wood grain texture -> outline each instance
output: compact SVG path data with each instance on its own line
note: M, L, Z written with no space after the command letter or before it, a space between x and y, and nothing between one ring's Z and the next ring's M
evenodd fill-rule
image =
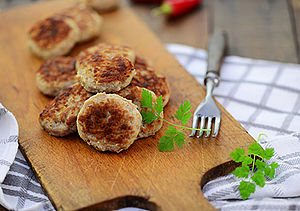
M212 17L211 22L211 30L220 27L227 31L229 39L229 54L234 55L256 58L261 59L273 60L298 63L297 52L292 25L290 18L290 13L287 0L238 0L212 0L210 6L211 10L210 11Z
M130 6L136 15L147 24L148 27L165 43L178 43L182 44L189 45L200 48L205 48L208 39L209 19L209 8L206 0L197 7L188 13L176 18L170 19L163 15L155 17L151 14L151 9L159 6L159 4L151 3L134 3L129 0L125 0L122 4Z
M293 30L295 41L295 47L297 51L298 64L299 62L300 64L300 1L298 0L287 0L288 2L289 9L291 20L291 24L293 28Z
M17 117L20 132L19 143L57 210L74 210L98 203L98 209L109 210L132 205L153 210L210 210L214 209L204 197L201 191L201 186L209 180L232 170L232 164L220 165L230 160L229 153L237 147L245 147L253 140L237 121L220 106L222 114L221 127L217 138L186 138L186 144L180 149L176 148L172 153L158 152L158 140L165 130L167 125L154 137L137 141L127 150L119 154L98 152L80 140L76 134L62 138L54 138L42 130L38 121L38 116L44 106L50 99L42 95L35 86L35 72L42 61L31 55L26 46L26 34L31 25L40 18L71 5L70 1L57 1L39 3L1 13L0 20L0 34L0 101ZM180 103L190 98L193 111L204 97L205 89L190 75L185 70L165 48L158 38L135 16L129 8L123 7L117 11L105 14L103 32L99 39L77 46L72 53L74 55L84 48L98 42L108 42L132 46L139 53L152 60L154 65L158 72L166 76L170 84L171 94L171 100L166 108L165 117L170 120Z

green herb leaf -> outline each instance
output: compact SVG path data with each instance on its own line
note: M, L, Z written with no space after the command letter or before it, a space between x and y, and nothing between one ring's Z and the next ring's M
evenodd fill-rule
M241 148L236 148L235 151L234 150L231 154L230 152L230 156L233 160L233 161L237 162L241 162L245 161L245 149Z
M248 178L250 169L248 166L241 166L243 167L238 167L231 173L234 175L239 178Z
M271 178L274 178L275 174L275 169L279 167L279 165L277 163L273 162L271 164L266 167L265 172L266 175Z
M157 99L155 104L154 107L158 115L160 115L163 110L163 100L162 96L159 96Z
M253 163L253 159L249 156L244 156L244 161L242 162L242 166L246 166L252 163Z
M185 134L181 132L177 131L177 133L175 137L174 136L174 140L175 144L179 147L182 147L185 142Z
M172 138L171 138L167 136L162 136L159 140L159 151L172 151L174 148L174 144Z
M274 178L275 174L275 169L273 169L268 166L267 166L264 171L266 175L267 176L271 178Z
M175 127L171 126L165 131L165 136L162 136L160 140L159 141L159 151L172 151L174 148L174 143L179 147L180 147L184 144L185 134L179 131L177 131Z
M172 126L169 126L167 130L165 131L165 135L170 136L175 136L175 135L177 132L176 128Z
M153 122L154 120L158 118L153 112L149 111L143 111L141 112L142 118L144 123L149 124Z
M257 169L264 170L267 164L266 163L262 161L257 159L255 162L255 165Z
M275 162L272 162L270 165L272 169L275 169L279 167L279 164Z
M152 100L153 100L152 94L151 94L149 90L143 89L142 92L141 97L142 95L141 105L144 108L153 108Z
M264 158L264 151L261 147L257 142L253 142L255 143L250 144L248 148L248 153L251 154L257 155L263 158Z
M264 150L264 158L268 160L273 157L274 153L274 148L268 148Z
M236 148L235 151L230 154L230 156L234 161L238 163L242 162L242 167L237 167L232 173L239 178L249 178L249 181L241 181L239 187L241 198L245 199L249 197L251 193L254 193L255 189L255 185L262 187L264 187L266 178L264 176L268 176L273 179L275 175L275 170L279 165L273 161L270 165L264 162L264 159L269 160L274 156L274 148L268 148L264 150L257 142L256 142L249 145L248 150L248 154L245 154L245 150L241 148ZM264 134L260 134L258 137L258 141L262 135L267 136ZM258 169L253 174L254 166ZM249 165L252 165L252 170L250 171ZM258 156L261 159L257 159ZM253 181L254 183L250 182ZM250 179L249 177L250 174Z
M185 142L185 134L180 130L187 129L191 130L194 128L190 128L183 125L188 122L192 114L188 111L190 111L191 107L190 101L187 101L180 105L174 116L181 121L181 125L175 124L166 120L160 115L163 111L163 99L160 95L153 104L153 97L150 91L144 88L141 95L142 99L140 102L142 108L150 108L146 111L141 111L142 118L144 123L148 124L152 123L155 119L159 118L171 125L165 132L165 135L160 138L159 143L159 151L172 151L175 143L180 148ZM203 130L207 131L209 130L203 129L196 129L202 131ZM175 126L181 129L177 130L174 126Z
M265 179L265 175L262 170L257 170L251 178L255 183L261 187L264 187L266 178Z
M240 194L243 200L244 198L244 200L247 199L250 195L250 194L255 192L255 184L252 183L247 181L241 181L239 187Z
M178 110L176 112L174 116L176 119L180 120L182 125L188 124L187 123L188 121L192 115L193 114L188 111L192 108L191 107L190 101L185 101L184 104L182 104L180 105Z

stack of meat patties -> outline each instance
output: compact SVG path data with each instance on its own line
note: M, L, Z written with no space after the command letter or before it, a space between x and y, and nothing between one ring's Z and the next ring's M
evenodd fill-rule
M78 131L79 136L87 143L101 151L108 151L119 152L126 149L137 139L154 135L162 126L162 120L158 118L150 124L143 124L140 112L148 110L141 107L141 94L144 88L150 90L154 101L162 94L164 106L169 101L169 89L165 78L156 74L150 63L140 56L136 56L134 51L129 47L102 43L82 51L77 57L63 57L73 48L76 43L86 41L100 34L103 21L102 17L91 8L101 11L116 8L119 0L109 1L103 1L100 5L98 1L80 1L84 7L75 6L54 14L35 23L28 33L28 47L37 56L48 61L40 66L36 75L36 83L38 88L43 94L54 98L44 109L39 118L41 126L51 135L61 137Z
M170 94L166 79L155 72L150 62L140 56L137 56L131 47L102 43L82 51L76 58L68 57L56 57L49 60L45 63L41 65L37 72L36 78L37 86L43 94L50 96L56 96L44 109L39 118L41 126L50 134L56 136L65 136L78 131L79 136L88 144L101 151L108 151L119 152L128 148L135 140L153 135L162 127L162 121L159 117L150 124L143 124L140 112L147 109L141 107L141 94L144 89L150 90L155 102L158 96L162 95L164 107L168 102Z
M98 13L91 9L80 7L74 6L52 15L35 23L29 31L28 36L28 41L27 43L30 50L37 56L43 59L49 59L57 56L66 55L74 47L76 43L86 41L90 39L99 35L103 24L103 19Z

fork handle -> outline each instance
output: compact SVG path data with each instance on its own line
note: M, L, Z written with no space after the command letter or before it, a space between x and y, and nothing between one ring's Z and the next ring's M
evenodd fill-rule
M218 85L219 81L220 71L221 64L223 60L227 43L227 36L225 32L221 30L215 30L210 39L208 45L208 46L207 69L206 74L204 81L205 86L206 84L207 79L213 79L216 85Z

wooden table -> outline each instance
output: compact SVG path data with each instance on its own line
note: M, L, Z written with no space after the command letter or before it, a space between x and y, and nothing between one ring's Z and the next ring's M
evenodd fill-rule
M121 0L122 4L130 5L136 13L161 40L166 43L179 43L205 49L209 34L215 27L220 27L226 30L229 35L229 54L247 57L296 63L300 63L300 52L299 48L300 34L299 28L300 8L300 0L223 0L204 0L200 6L189 13L176 19L169 20L163 16L155 17L151 16L150 12L152 8L159 6L159 4L145 3L133 3L129 0ZM27 4L38 0L7 0L5 1L0 1L0 11L6 9L22 4Z
M136 4L132 3L128 0L121 2L131 6L136 13L156 34L164 43L179 43L201 48L205 48L208 38L209 33L216 27L221 27L226 30L229 35L229 54L262 59L273 60L296 63L300 62L299 49L299 34L300 0L275 0L271 1L267 0L206 0L197 8L191 12L179 18L173 20L169 20L162 16L153 18L150 14L150 10L159 5L155 4ZM3 11L5 5L2 1L0 7Z
M299 32L300 4L300 0L238 0L204 0L202 4L196 9L184 16L173 20L168 20L164 17L151 17L150 10L156 6L155 4L137 4L131 3L127 0L127 4L130 4L136 13L157 35L163 42L170 43L180 43L197 47L205 48L207 41L209 32L213 31L214 28L220 27L226 30L229 35L229 54L247 57L296 63L300 62L299 50L300 30Z

